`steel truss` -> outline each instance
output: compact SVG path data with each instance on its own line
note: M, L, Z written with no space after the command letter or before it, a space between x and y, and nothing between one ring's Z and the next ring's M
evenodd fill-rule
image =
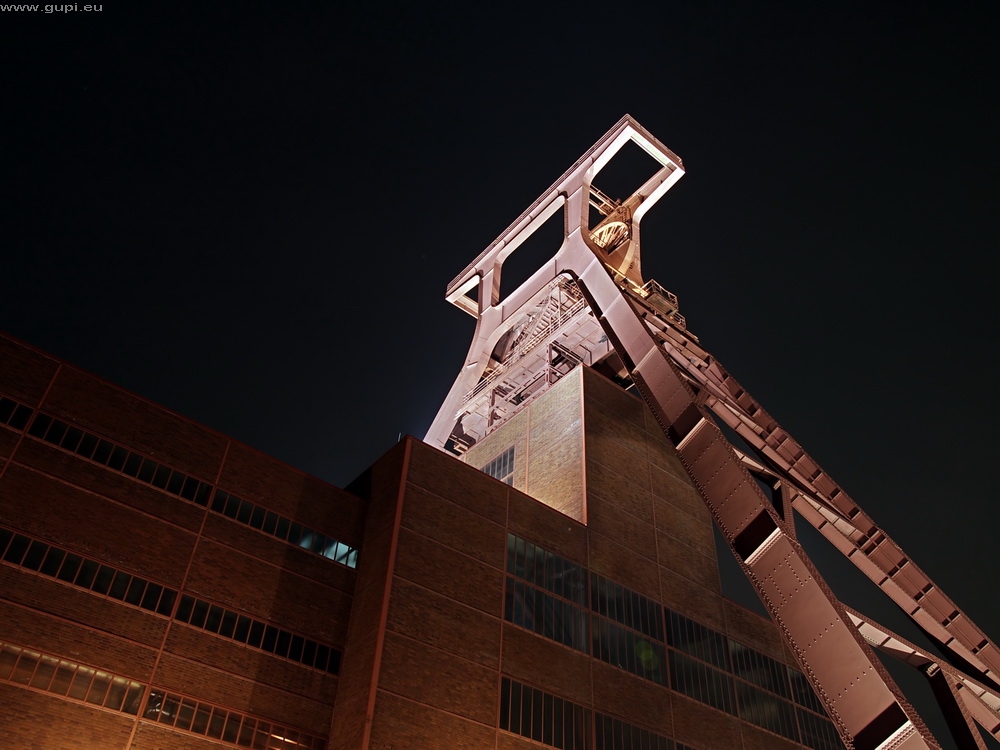
M876 646L926 673L962 747L983 748L976 724L1000 740L1000 651L707 351L687 329L673 295L640 275L639 226L642 217L684 173L681 161L628 115L622 119L449 285L446 298L479 320L466 362L426 437L427 443L462 451L491 428L493 417L475 417L477 398L487 410L498 398L481 396L501 377L528 382L537 366L552 372L552 359L540 363L512 352L539 328L536 320L554 289L572 279L590 310L563 315L574 325L560 343L563 359L568 351L587 364L609 360L637 388L661 426L722 533L836 725L846 746L863 750L906 750L940 747L871 649ZM839 602L795 538L792 511L798 512L887 594L958 666L943 662ZM542 223L562 211L564 240L555 255L516 290L500 300L500 274L504 262ZM659 163L659 170L624 202L615 201L593 187L593 179L630 140ZM591 227L591 207L603 217ZM611 342L605 353L593 342ZM546 341L556 341L556 331L548 331Z

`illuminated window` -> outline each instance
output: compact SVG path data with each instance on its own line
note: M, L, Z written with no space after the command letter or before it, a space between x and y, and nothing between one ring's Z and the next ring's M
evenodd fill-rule
M357 564L358 550L344 543L316 531L309 529L276 514L269 510L221 490L216 490L211 506L212 510L269 535L312 552L354 569Z
M273 750L299 748L310 750L325 750L326 739L309 733L202 702L171 692L155 689L150 694L142 715L145 719L183 731L204 736L237 746Z
M33 688L58 695L75 701L88 703L136 716L145 686L141 683L88 666L5 642L0 642L0 681Z
M47 415L39 414L30 427L29 434L87 460L204 507L212 496L212 485ZM358 550L350 546L228 493L217 490L211 504L211 509L240 523L354 569L357 564ZM0 399L0 417L5 412L3 403L10 399ZM20 412L13 410L11 419L15 419Z

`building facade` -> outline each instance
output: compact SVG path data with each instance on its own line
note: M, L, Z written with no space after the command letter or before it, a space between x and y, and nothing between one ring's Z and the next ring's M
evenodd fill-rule
M771 623L721 595L711 519L644 403L588 367L578 366L459 458L407 437L343 491L15 341L0 338L0 577L0 746L52 748L499 748L550 747L599 750L841 747L840 739Z
M210 748L221 742L244 747L325 748L355 584L357 555L365 520L365 502L20 343L0 337L0 557L0 746L7 748Z

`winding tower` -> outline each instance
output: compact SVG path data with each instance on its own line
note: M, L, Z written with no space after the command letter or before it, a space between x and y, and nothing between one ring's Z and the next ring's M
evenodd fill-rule
M685 174L681 160L632 118L625 116L448 285L446 299L477 319L473 341L463 367L424 440L460 456L502 426L581 363L638 392L651 411L739 563L830 716L845 746L862 750L912 749L941 747L874 652L877 648L921 671L930 681L958 747L986 749L978 727L1000 740L1000 650L727 371L688 329L675 295L641 274L640 219ZM917 646L839 601L797 540L793 512L812 525L910 617L947 658ZM639 148L657 163L656 172L629 196L608 196L593 181L629 143ZM562 225L558 250L514 290L500 293L505 262L543 226Z

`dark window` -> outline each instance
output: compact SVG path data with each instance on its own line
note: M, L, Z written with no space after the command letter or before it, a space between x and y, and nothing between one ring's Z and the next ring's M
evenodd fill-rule
M668 626L667 641L669 645L726 671L730 671L729 646L729 639L722 634L672 611L668 611Z
M233 639L242 643L246 643L248 639L252 621L247 616L239 615L234 630Z
M590 711L571 702L503 677L501 683L499 729L565 750L590 750Z
M4 555L4 559L16 565L20 565L31 543L30 539L21 535L14 534L8 546Z
M74 582L83 560L79 555L68 553L57 575L61 580L72 583Z
M600 617L593 616L593 656L613 665L662 685L667 685L667 675L666 650L663 644L651 640L636 632Z
M265 626L261 622L254 620L251 624L247 645L257 648L261 647Z
M161 489L166 489L168 486L172 471L167 467L160 465L158 465L154 476L152 482L153 485Z
M112 444L105 440L100 440L97 445L92 457L92 460L106 466L112 454L114 447Z
M207 731L207 736L214 738L221 738L225 722L226 713L216 708L213 712Z
M277 521L277 525L275 533L275 536L283 540L287 540L290 521L288 519L279 517Z
M43 438L48 428L53 421L51 417L43 414L38 414L29 430L29 434L38 438Z
M221 607L214 605L210 605L204 626L203 628L211 632L218 632L222 620L223 610Z
M112 584L108 592L110 597L120 600L124 599L130 582L131 576L120 571L116 571L113 580Z
M735 701L733 691L733 681L730 675L678 652L672 651L670 656L673 687L676 691L701 702L735 715Z
M88 433L84 434L80 445L77 450L77 453L84 458L91 459L100 441L96 436L95 436Z
M737 680L735 684L740 718L794 741L799 741L799 737L793 704L755 686Z
M196 482L197 488L194 500L198 505L207 506L211 491L211 486L205 483L200 482Z
M271 626L265 626L264 636L261 646L262 650L273 653L276 645L278 632L277 629Z
M5 397L0 399L0 424L6 424L16 430L22 430L25 426L32 412L30 408Z
M55 548L50 548L39 571L48 576L56 577L63 561L66 553L62 550Z
M140 606L145 609L152 611L156 611L160 596L163 590L161 585L153 583L149 583L145 590Z
M832 722L826 718L800 708L795 708L802 737L802 744L817 750L842 750L843 744Z
M68 428L67 424L57 420L53 420L51 425L45 436L45 440L53 444L59 444Z
M513 485L514 459L514 447L512 446L481 468L483 472L509 485Z
M616 718L605 716L599 713L595 713L595 750L667 750L672 747L672 741L666 737L653 732L630 724Z
M197 480L191 477L186 477L180 494L183 498L194 501L200 484Z
M126 460L129 456L129 452L120 446L114 446L106 466L119 472L125 464Z
M194 603L194 599L189 596L185 595L181 597L176 616L176 620L183 622L189 622L191 614L193 610Z
M81 430L75 427L69 427L60 445L67 450L75 452L77 449L84 434Z
M107 594L113 582L116 570L104 565L100 565L95 579L91 589L97 593L104 595Z
M186 699L182 699L178 712L177 720L175 724L175 728L186 730L190 729L194 716L197 704L193 701Z
M97 574L101 566L96 561L84 559L82 563L79 572L75 581L76 585L87 589L91 589L95 580Z
M199 600L194 600L194 605L189 623L195 627L201 628L204 626L210 605L206 602Z
M135 477L138 473L141 466L142 460L141 456L130 452L122 450L126 453L126 457L122 470L121 468L122 473Z
M180 472L176 471L173 471L170 476L166 489L170 493L176 495L180 495L183 487L186 476Z
M48 549L48 545L36 540L32 541L27 553L21 563L23 567L33 570L38 570L41 566L43 560Z
M160 598L156 613L163 615L170 616L177 593L175 590L165 588Z
M128 589L123 599L128 603L137 606L141 604L147 583L145 580L132 576Z
M237 619L237 614L229 610L225 610L223 614L222 621L218 631L221 636L228 638L232 638L233 636Z
M322 644L316 644L316 658L314 664L318 669L326 671L336 671L334 670L329 670L328 665L330 657L331 649Z
M588 623L588 614L584 609L559 599L539 589L512 578L508 578L505 596L505 619L519 626L571 647L585 652L589 652Z

